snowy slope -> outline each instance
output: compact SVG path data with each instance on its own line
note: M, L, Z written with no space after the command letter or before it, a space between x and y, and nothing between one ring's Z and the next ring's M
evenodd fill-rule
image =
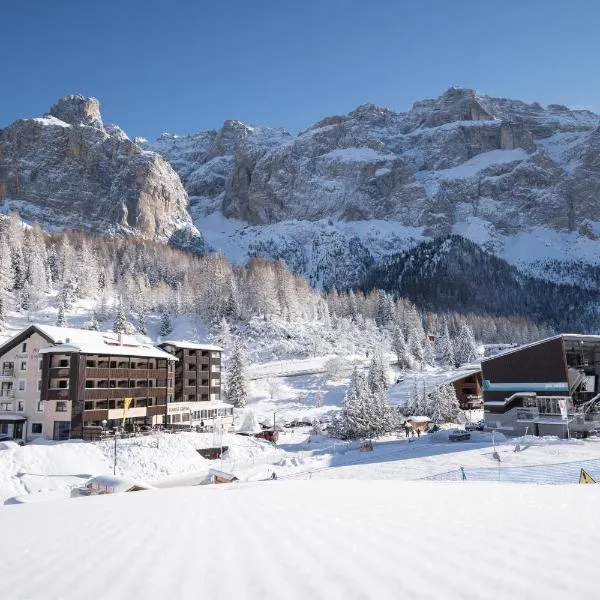
M0 507L0 528L10 543L0 545L4 589L12 600L103 598L249 598L272 599L433 598L534 598L597 597L597 584L593 576L599 542L598 489L593 486L508 486L491 483L413 483L386 481L281 481L256 484L151 491L15 507Z

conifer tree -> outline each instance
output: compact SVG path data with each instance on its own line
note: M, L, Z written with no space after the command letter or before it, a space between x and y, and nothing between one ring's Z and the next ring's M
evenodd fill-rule
M65 315L65 310L64 305L61 301L59 304L57 318L56 322L56 326L61 327L66 327L67 323Z
M402 330L400 326L396 326L393 331L392 336L392 348L397 357L398 365L401 370L409 369L411 366L410 354Z
M124 308L122 302L119 302L117 309L113 326L113 332L118 333L126 333L128 328L127 326L128 324Z
M367 380L370 391L374 393L381 391L386 391L389 386L385 363L383 358L380 352L376 352L371 361Z
M92 312L91 318L88 324L87 329L94 331L98 331L99 329L99 324L95 312Z
M233 352L227 366L227 400L237 408L242 408L246 406L248 393L247 387L246 364L246 356L241 342L239 340L235 343Z
M161 312L159 335L164 338L172 333L173 328L169 314L166 309Z
M454 366L455 359L452 341L450 337L447 324L444 324L444 328L436 338L436 351L441 365L447 368Z
M467 364L473 362L477 357L477 347L471 328L466 323L462 323L459 330L454 344L455 362L455 366L459 366L463 364Z

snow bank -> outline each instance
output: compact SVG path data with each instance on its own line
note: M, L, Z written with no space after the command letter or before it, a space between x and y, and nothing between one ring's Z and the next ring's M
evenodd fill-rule
M209 462L198 453L190 439L180 434L165 434L119 440L117 446L117 474L128 478L147 480L152 480L190 473L208 471ZM111 440L96 443L99 449L111 465L114 458L114 444Z
M0 450L0 503L11 497L58 491L64 491L66 496L71 488L80 485L93 475L112 473L114 457L114 444L112 440L94 443L89 443L74 441L33 443L26 446ZM208 462L196 452L194 444L185 435L164 435L117 440L117 474L123 477L152 481L160 478L208 471Z
M4 538L15 542L0 545L0 563L3 567L3 587L16 600L74 599L108 597L114 600L133 598L256 598L260 600L322 598L470 598L474 599L596 597L596 551L600 541L600 516L597 510L598 488L589 485L556 487L486 483L454 483L375 481L284 481L164 490L53 502L51 519L43 504L0 508L0 529ZM136 569L127 565L153 565L160 555L160 568ZM98 565L102 565L102 577L98 579ZM76 564L75 571L64 566Z

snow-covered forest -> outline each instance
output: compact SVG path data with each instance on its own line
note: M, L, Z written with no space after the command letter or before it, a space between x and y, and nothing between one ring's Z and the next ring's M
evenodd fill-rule
M168 336L176 319L187 318L198 324L213 339L229 346L235 337L241 337L251 360L374 351L395 352L407 368L432 362L434 353L424 333L436 335L439 354L447 364L468 362L469 356L455 356L456 341L468 334L480 342L528 342L548 335L551 329L521 317L495 317L485 314L422 311L406 298L395 298L381 291L316 291L301 277L290 272L284 263L255 258L242 266L232 266L220 252L201 256L133 237L102 237L79 232L45 233L37 226L24 226L17 216L11 215L0 220L0 327L5 327L12 313L33 321L40 310L51 316L58 325L69 325L71 311L86 306L88 327L147 332L149 320L158 324L154 332Z

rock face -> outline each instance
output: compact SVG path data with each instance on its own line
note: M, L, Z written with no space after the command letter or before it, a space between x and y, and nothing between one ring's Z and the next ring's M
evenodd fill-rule
M223 244L221 232L210 241L217 246L242 248L247 255L283 258L322 286L342 285L341 272L350 273L348 284L357 284L363 266L405 246L397 232L409 231L414 240L459 233L500 252L512 237L536 227L594 240L600 237L599 201L600 181L600 117L590 112L481 95L469 89L451 88L438 98L416 102L407 113L399 113L367 103L346 115L327 117L294 137L282 130L251 127L229 120L221 129L182 137L166 134L148 147L165 156L178 172L190 196L191 213L199 229L209 228L213 214L238 219L250 226L230 233L230 244ZM373 223L367 240L357 227L346 227L344 223ZM379 228L379 236L372 236L372 227Z
M55 228L79 228L99 232L125 231L155 240L185 239L192 244L201 240L187 211L188 197L176 172L160 155L143 149L131 140L117 126L103 126L98 100L81 96L67 96L59 100L44 117L20 120L0 131L0 201L4 202L4 210L17 209L24 219L38 220L43 226Z
M450 233L455 224L469 216L485 219L502 232L509 233L529 223L574 230L596 215L593 189L585 183L583 173L594 154L593 130L598 126L598 116L586 111L573 111L555 104L543 109L540 105L482 96L469 89L452 88L437 99L417 102L408 113L400 114L372 105L363 105L347 115L326 118L294 138L284 131L249 127L229 120L220 130L180 138L166 135L150 146L167 158L180 174L197 215L216 210L253 225L271 224L283 221L330 219L348 221L376 219L393 220L410 227L425 227L430 236ZM568 145L575 168L567 169L559 151Z

